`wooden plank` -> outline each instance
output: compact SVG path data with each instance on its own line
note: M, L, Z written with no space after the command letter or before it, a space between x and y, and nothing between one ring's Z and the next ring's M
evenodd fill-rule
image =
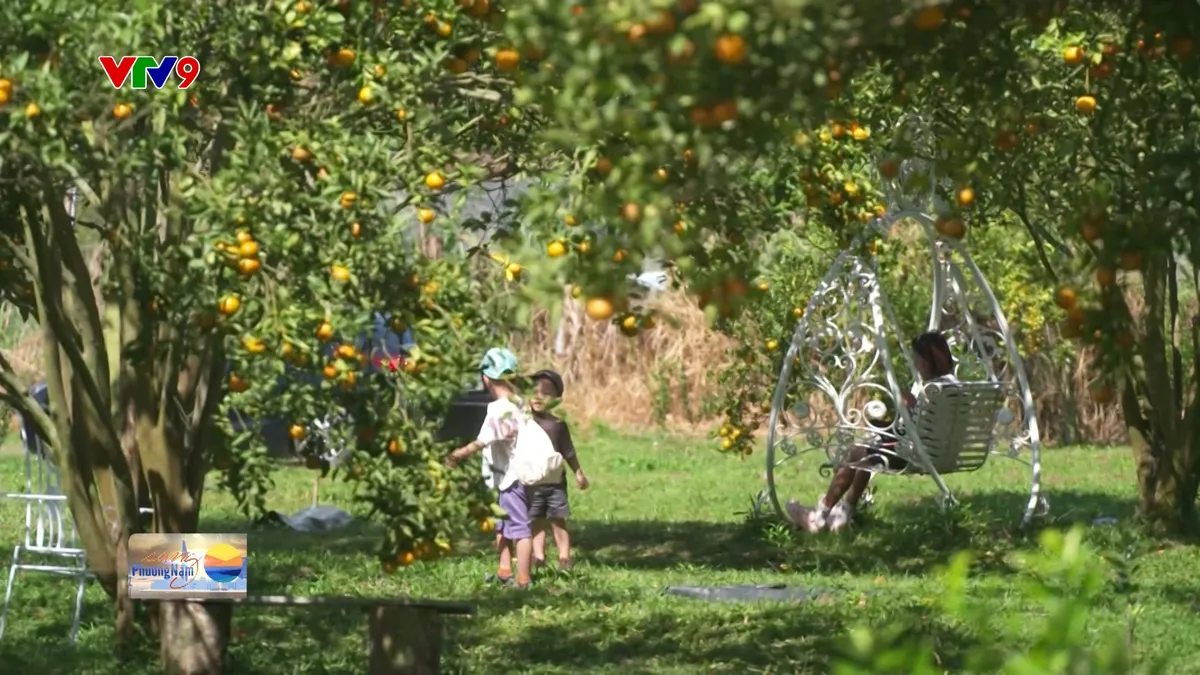
M254 596L198 599L194 601L205 603L224 603L240 605L256 605L293 607L312 606L374 608L408 608L429 611L438 614L463 615L474 615L475 609L471 603L427 600L416 600L405 598L377 598L358 596L302 596L268 595L266 596Z

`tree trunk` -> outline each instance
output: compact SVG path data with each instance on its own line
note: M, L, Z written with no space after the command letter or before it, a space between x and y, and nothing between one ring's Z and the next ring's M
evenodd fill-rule
M176 601L159 603L161 638L161 659L166 675L220 675L225 672L225 660L229 641L233 605L225 603L205 603Z
M1195 531L1197 527L1196 497L1200 483L1197 474L1197 469L1192 446L1170 447L1154 439L1133 426L1129 427L1129 436L1136 463L1139 498L1139 512L1153 530L1160 533L1181 534Z

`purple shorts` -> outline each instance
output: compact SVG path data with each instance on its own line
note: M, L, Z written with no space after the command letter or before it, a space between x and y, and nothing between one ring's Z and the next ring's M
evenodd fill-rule
M498 520L497 533L512 541L531 538L532 533L527 495L525 486L519 482L514 484L499 494L499 506L507 512L508 516Z

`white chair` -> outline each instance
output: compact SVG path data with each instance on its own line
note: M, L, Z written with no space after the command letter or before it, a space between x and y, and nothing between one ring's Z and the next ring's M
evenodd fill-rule
M23 492L4 494L6 498L23 501L25 505L25 523L23 541L13 548L12 564L8 574L3 607L0 611L0 638L3 637L16 579L21 571L46 573L64 576L74 580L76 587L69 641L74 645L79 631L84 590L89 577L85 550L79 546L74 522L62 490L61 478L41 439L28 421L23 419L21 427L25 464L25 484ZM38 385L30 392L43 406L47 403L45 385Z
M1000 382L980 381L928 385L924 393L925 400L914 423L919 444L907 438L900 442L897 454L912 462L912 468L907 472L925 473L921 454L922 450L934 472L942 475L977 470L983 466L992 450L997 423L997 416L1005 404L1006 394Z

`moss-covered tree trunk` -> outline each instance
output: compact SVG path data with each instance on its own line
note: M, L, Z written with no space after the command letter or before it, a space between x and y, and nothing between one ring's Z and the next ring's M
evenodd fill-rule
M1144 322L1145 336L1139 353L1126 368L1121 395L1121 405L1135 461L1139 498L1139 511L1153 529L1167 533L1195 532L1197 526L1196 499L1200 481L1200 469L1195 445L1200 439L1197 428L1200 423L1200 401L1195 394L1196 383L1200 381L1200 360L1185 368L1180 342L1186 332L1192 342L1192 354L1200 345L1200 325L1195 318L1188 322L1189 330L1183 330L1179 306L1176 263L1169 255L1147 261L1143 274L1145 298Z
M224 358L219 334L155 319L144 288L145 261L123 247L120 239L111 243L106 272L109 282L103 303L84 259L75 222L53 187L47 187L44 195L30 194L18 208L24 245L16 248L19 263L29 270L44 347L43 365L49 397L48 412L28 395L16 395L16 383L7 375L0 379L10 401L35 425L62 476L63 488L92 572L116 606L118 640L128 637L136 616L125 582L129 536L146 528L156 532L197 532L207 464L204 450L221 399ZM211 609L201 604L166 602L159 606L163 662L167 672L191 675L222 673L230 622L229 608ZM177 235L178 226L158 212L165 200L165 178L137 191L145 197L131 207L122 184L102 186L102 207L110 225L119 224L123 236L142 236L155 231L164 242ZM142 507L154 511L148 523L140 516ZM0 370L10 374L9 364L0 363Z

